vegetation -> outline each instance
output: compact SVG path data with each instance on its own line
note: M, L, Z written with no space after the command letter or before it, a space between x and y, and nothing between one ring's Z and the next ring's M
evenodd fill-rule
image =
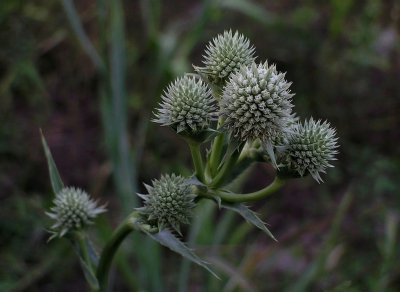
M296 111L316 119L326 118L337 128L340 146L339 160L325 178L326 183L318 185L311 179L295 180L265 202L251 204L280 242L275 243L229 212L218 212L213 203L203 202L196 209L190 229L183 230L187 244L214 266L220 280L163 249L146 236L135 235L123 245L115 260L115 273L110 276L116 290L177 290L185 291L199 287L206 291L259 291L294 290L395 291L399 284L398 250L399 186L400 162L397 144L399 119L398 104L400 89L396 77L399 73L399 4L389 0L344 1L340 0L268 3L242 0L189 2L135 1L131 2L113 1L21 1L5 0L0 3L0 136L0 219L1 248L0 291L67 291L88 288L67 242L55 240L46 243L49 235L43 227L52 225L42 210L51 208L52 197L38 129L42 128L65 184L81 187L102 203L109 202L108 213L96 219L99 230L91 233L95 247L108 240L111 228L140 203L133 194L146 192L139 181L147 182L163 173L178 173L190 177L191 162L185 144L169 130L149 122L165 86L176 77L191 70L191 64L200 64L207 40L229 28L240 31L252 40L260 59L276 64L279 71L287 71L286 79L292 81ZM251 192L263 186L274 170L256 163L235 186L237 192Z

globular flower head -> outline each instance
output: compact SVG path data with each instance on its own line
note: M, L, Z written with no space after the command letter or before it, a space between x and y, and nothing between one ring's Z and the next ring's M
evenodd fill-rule
M157 109L156 118L152 121L159 123L164 126L167 125L172 127L178 132L187 131L191 133L196 133L208 128L211 120L215 119L216 113L216 108L210 90L206 84L201 80L191 76L185 75L169 85L167 89L162 96L162 101L159 108Z
M208 44L203 61L204 67L194 67L197 72L205 75L210 82L217 85L222 85L229 78L230 74L238 70L242 66L251 64L254 60L254 49L250 44L249 40L237 32L237 31L233 34L231 30L218 35Z
M197 196L193 194L191 186L186 183L186 179L183 177L175 174L169 175L162 175L159 180L153 180L153 186L145 185L148 192L147 195L138 194L144 201L144 207L138 209L146 218L149 223L157 225L160 230L166 227L170 227L180 233L180 225L183 223L188 224L192 213L192 209L195 207L194 198Z
M285 80L285 74L277 71L275 65L269 66L266 61L265 63L257 65L253 63L249 66L244 66L237 72L232 75L224 88L220 108L221 113L225 118L225 126L232 135L238 140L245 141L260 139L263 143L271 157L274 161L273 152L273 147L285 134L289 129L288 125L293 121L292 104L291 99L293 95L288 91L291 84Z
M56 237L61 237L73 230L77 230L81 229L89 224L92 224L93 220L97 215L106 211L105 206L97 206L97 202L91 199L87 193L79 188L71 187L65 187L58 193L53 201L54 205L46 214L56 222L51 226L50 230L53 235L51 238Z
M312 118L303 124L298 124L289 136L288 140L287 151L286 149L288 166L292 169L296 171L302 176L309 173L318 182L322 181L320 173L325 173L328 167L333 167L328 163L332 160L336 160L335 155L339 152L336 150L338 147L336 133L335 129L331 128L329 123L327 121L321 122L320 120L316 121Z

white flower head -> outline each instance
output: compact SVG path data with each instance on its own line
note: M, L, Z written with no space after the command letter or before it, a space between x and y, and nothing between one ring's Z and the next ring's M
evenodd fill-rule
M97 202L91 199L87 193L79 188L71 187L65 187L58 193L53 201L54 205L50 210L51 211L45 213L56 222L51 226L50 230L53 235L51 238L56 237L62 237L72 230L78 230L83 228L88 225L93 223L93 221L97 215L106 211L105 206L97 206Z
M312 118L303 124L299 124L295 127L293 132L289 135L287 147L286 151L287 155L287 161L289 168L293 169L303 176L309 173L318 182L322 181L320 173L325 173L328 167L333 167L329 161L336 160L335 156L338 152L337 149L338 147L336 134L336 130L330 127L330 124L326 121L322 122L319 120L317 121Z
M257 139L261 140L272 160L276 165L273 153L273 146L285 136L294 118L292 100L293 93L291 95L289 88L291 84L285 80L285 74L277 71L274 65L270 66L266 63L257 64L253 63L248 66L244 66L238 71L232 75L223 90L220 108L220 113L225 119L225 126L232 136L241 141L252 141Z
M178 78L174 82L170 84L162 96L162 100L155 114L156 118L152 121L159 123L164 126L170 126L176 130L179 133L183 131L194 133L200 132L208 128L211 121L215 119L216 115L216 110L215 101L208 86L201 80L186 74L185 76Z
M254 53L254 47L251 46L249 40L237 32L233 33L229 30L217 36L209 43L205 52L203 63L205 67L198 67L194 66L195 70L201 75L205 75L210 82L217 85L222 85L229 78L230 74L240 69L241 66L250 64L255 60Z
M138 208L138 209L146 218L149 223L153 223L155 225L161 230L166 227L170 227L180 233L180 224L188 224L192 214L192 210L195 206L194 199L197 196L193 194L191 186L186 183L186 179L183 177L175 174L169 175L162 175L159 180L153 180L153 186L145 185L148 192L148 195L138 194L144 201L144 207Z

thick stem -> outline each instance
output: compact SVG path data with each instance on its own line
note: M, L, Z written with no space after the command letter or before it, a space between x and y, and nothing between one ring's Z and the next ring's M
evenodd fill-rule
M206 197L210 198L215 197L219 197L223 201L231 203L240 203L244 202L257 201L265 198L271 195L277 191L283 186L285 181L280 179L277 176L272 183L268 186L258 191L250 193L244 194L231 193L219 191L212 192L211 196L207 194Z
M195 174L198 179L202 182L204 182L204 167L200 149L200 145L201 144L197 143L188 142L190 149L193 162L195 170Z
M129 218L120 225L114 232L110 240L108 241L101 254L96 274L100 287L100 291L108 291L108 276L112 261L119 247L123 241L134 229L132 222Z
M212 177L216 174L221 158L221 156L223 148L224 137L225 135L221 133L216 137L215 138L212 145L209 162L210 173ZM218 121L218 129L220 128L223 123L223 119L221 116Z
M243 144L235 149L231 155L228 155L229 149L228 150L226 155L228 156L222 167L214 178L210 185L211 188L217 188L221 186L224 182L226 178L232 170L238 159L240 155L241 151L243 147Z

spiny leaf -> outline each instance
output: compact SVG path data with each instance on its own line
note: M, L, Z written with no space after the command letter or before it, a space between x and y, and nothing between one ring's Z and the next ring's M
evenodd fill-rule
M190 249L173 234L168 230L163 230L155 234L143 231L154 240L165 246L189 260L206 269L217 278L219 278L215 273L209 266L207 262L204 261L200 258Z
M50 177L52 188L54 193L56 194L61 191L64 187L64 185L58 171L50 150L45 139L43 134L41 130L40 129L41 138L45 154L47 160Z
M265 225L263 221L256 215L256 213L251 210L243 204L230 204L222 202L220 205L223 208L234 211L235 212L242 216L247 222L255 226L263 231L276 241L278 241Z
M82 269L84 273L85 277L89 284L92 289L99 289L99 284L94 272L89 263L86 262L82 255L82 251L77 240L73 238L71 238L73 248L76 254L78 255ZM86 238L85 237L83 244L85 244L88 249L89 256L91 261L96 263L97 266L97 256L92 248L90 241Z

